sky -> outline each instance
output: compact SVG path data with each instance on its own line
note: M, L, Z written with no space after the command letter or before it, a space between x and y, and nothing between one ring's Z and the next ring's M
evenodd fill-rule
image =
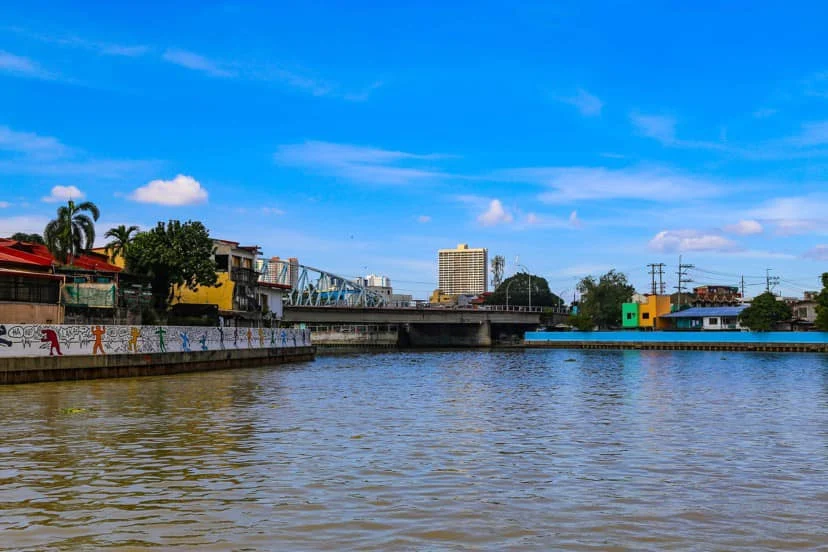
M301 263L350 277L372 273L390 276L396 291L424 298L437 286L437 250L465 243L505 257L507 275L524 270L546 277L553 292L569 298L580 278L614 268L627 274L639 291L649 291L648 263L665 263L667 288L674 288L680 255L694 284L744 284L748 296L764 291L767 274L781 278L777 291L793 297L819 287L819 275L828 270L828 71L825 4L638 2L419 2L409 6L398 3L294 2L69 3L32 1L0 4L0 235L40 231L67 198L92 200L101 208L98 235L119 223L149 228L160 220L202 220L214 237L262 246L264 256L299 257Z

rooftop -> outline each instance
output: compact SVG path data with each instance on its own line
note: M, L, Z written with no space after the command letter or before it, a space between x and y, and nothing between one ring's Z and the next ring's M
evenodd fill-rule
M704 307L695 307L680 311L662 315L661 318L684 318L719 317L737 317L747 306L743 305L741 306Z

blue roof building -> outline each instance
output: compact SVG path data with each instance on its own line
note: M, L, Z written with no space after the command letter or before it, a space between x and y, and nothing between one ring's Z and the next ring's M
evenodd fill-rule
M705 330L721 331L726 330L739 330L743 329L739 323L738 316L745 309L746 305L738 306L710 307L695 307L663 315L660 317L671 322L674 329Z

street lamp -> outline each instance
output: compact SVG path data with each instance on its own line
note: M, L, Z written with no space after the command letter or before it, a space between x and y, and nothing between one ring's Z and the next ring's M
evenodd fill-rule
M506 289L506 305L508 311L509 301L509 289L511 285L514 281L512 278L508 283Z
M532 290L531 279L531 275L529 271L526 266L518 263L516 266L523 268L526 273L527 273L529 286L528 301L528 305L531 309L532 304L531 301L531 294Z

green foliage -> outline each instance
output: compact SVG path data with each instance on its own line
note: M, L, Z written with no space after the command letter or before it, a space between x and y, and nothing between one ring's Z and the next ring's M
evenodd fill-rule
M134 237L133 234L138 232L139 228L135 225L127 227L124 225L120 225L105 232L105 237L112 239L106 245L106 250L109 256L110 260L114 261L118 256L126 258L126 253L129 248Z
M742 311L739 317L741 324L754 331L770 331L776 323L791 320L792 315L792 311L790 307L782 301L778 301L774 295L768 291L754 298L749 307Z
M183 286L195 291L199 286L216 286L218 278L215 264L212 257L214 252L213 243L205 226L199 221L189 221L182 224L176 220L172 220L165 224L161 222L152 230L137 234L126 251L126 264L128 272L149 277L152 283L155 307L160 310L166 309L172 299L176 286Z
M634 287L628 283L627 278L625 274L611 270L597 280L590 275L579 282L578 289L582 297L579 310L579 314L589 319L601 329L619 327L622 323L621 316L622 304L630 301L634 292Z
M30 234L21 232L19 232L12 235L10 239L23 242L45 245L44 239L40 234L34 233Z
M581 312L577 313L569 316L568 323L569 325L574 327L580 331L592 331L595 327L595 323L591 317Z
M507 305L507 291L508 293L508 305L514 305L529 306L530 280L531 282L531 305L553 307L563 305L563 301L550 291L547 280L542 277L525 273L518 273L504 280L500 286L484 300L486 305Z
M815 328L824 331L828 331L828 271L821 276L823 287L821 291L816 297L817 306L816 309L817 315L815 323Z
M89 201L76 204L70 199L66 205L57 208L57 217L49 222L45 227L43 237L46 245L52 254L59 262L71 264L74 258L81 254L90 250L94 243L95 237L94 221L98 220L100 213L96 205ZM85 214L88 211L92 218Z

